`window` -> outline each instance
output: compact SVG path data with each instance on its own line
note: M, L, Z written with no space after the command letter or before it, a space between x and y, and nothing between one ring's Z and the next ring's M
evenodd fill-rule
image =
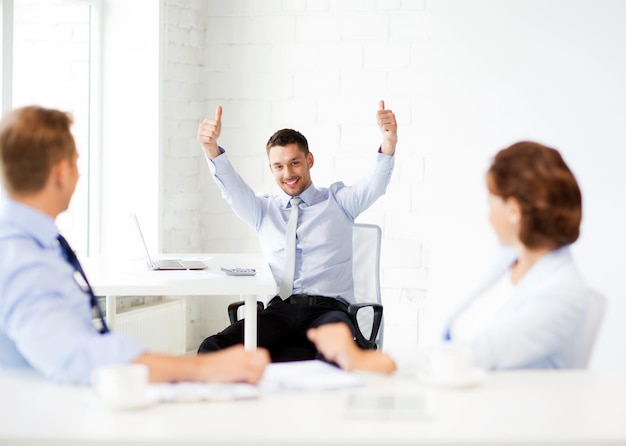
M12 28L12 33L3 30L3 49L11 45L12 50L3 55L3 87L11 91L3 91L3 110L34 104L63 110L71 113L74 119L73 131L79 154L79 170L81 175L69 209L58 217L57 224L79 253L88 254L90 245L94 243L90 236L90 230L93 212L91 206L98 191L94 163L98 157L98 128L99 93L97 76L99 55L98 46L98 11L99 1L77 0L3 0L3 23L5 28Z

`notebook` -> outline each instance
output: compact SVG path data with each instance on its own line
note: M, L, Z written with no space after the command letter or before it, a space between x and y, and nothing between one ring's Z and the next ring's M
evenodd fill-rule
M145 251L147 264L153 270L195 270L206 269L207 265L200 261L172 259L157 259L153 260L148 249L137 217L135 213L131 213L141 239Z

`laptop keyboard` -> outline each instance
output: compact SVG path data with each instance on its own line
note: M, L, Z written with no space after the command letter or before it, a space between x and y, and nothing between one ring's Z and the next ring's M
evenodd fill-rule
M159 266L162 267L173 267L177 266L182 267L183 265L180 261L176 260L158 260L154 262Z

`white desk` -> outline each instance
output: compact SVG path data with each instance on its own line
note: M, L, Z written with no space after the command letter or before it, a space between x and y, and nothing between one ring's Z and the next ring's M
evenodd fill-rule
M257 400L191 403L162 403L142 411L114 412L101 407L89 388L65 387L0 372L0 443L14 446L30 444L63 445L142 445L146 444L169 445L209 444L214 445L408 445L413 444L568 445L626 444L626 373L571 372L506 372L489 375L482 386L469 389L452 390L427 387L414 380L384 377L374 377L366 387L336 391L300 392L264 394ZM394 395L423 396L431 408L431 415L421 419L349 419L347 407L353 395Z
M112 330L115 326L116 298L123 296L191 296L240 295L245 302L245 337L244 342L246 349L256 349L256 300L266 301L267 297L276 293L276 285L266 260L259 254L170 254L168 258L187 258L202 259L210 267L206 270L192 271L153 271L147 267L144 259L113 259L105 257L90 258L82 262L89 280L97 296L106 296L107 323ZM228 276L219 270L221 266L226 267L236 267L255 268L258 273L254 276Z

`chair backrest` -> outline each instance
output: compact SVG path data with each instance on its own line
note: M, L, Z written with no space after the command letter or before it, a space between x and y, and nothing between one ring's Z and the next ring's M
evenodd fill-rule
M591 359L598 333L600 329L606 308L606 298L601 294L592 289L590 297L590 303L584 320L578 332L578 341L580 346L578 350L578 357L574 358L572 368L587 368Z
M353 224L353 270L354 294L356 303L376 303L381 304L380 273L380 262L382 230L379 226L371 224ZM373 315L371 309L363 309L356 315L359 326L366 337L371 331ZM382 348L384 325L381 321L376 343L379 349Z

